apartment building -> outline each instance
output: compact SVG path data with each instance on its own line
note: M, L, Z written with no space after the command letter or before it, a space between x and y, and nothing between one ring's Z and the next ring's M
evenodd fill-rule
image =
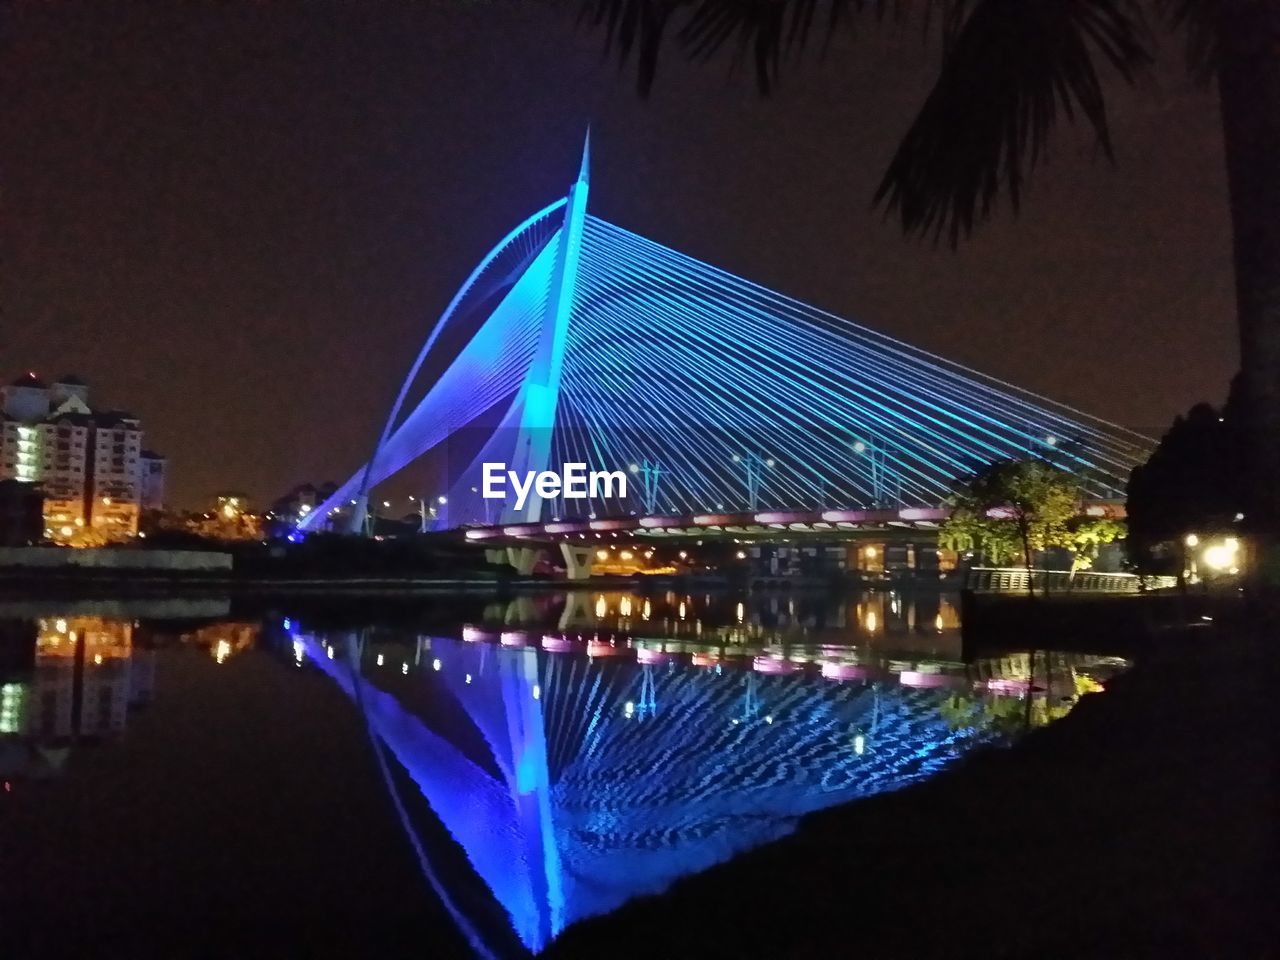
M120 410L94 410L89 403L89 387L76 377L64 377L50 384L30 373L0 388L0 478L39 484L44 494L45 538L74 546L136 537L142 508L159 508L163 501L165 458L143 448L143 430L137 417Z

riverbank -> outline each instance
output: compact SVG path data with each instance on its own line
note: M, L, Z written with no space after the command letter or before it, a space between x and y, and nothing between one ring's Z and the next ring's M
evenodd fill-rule
M637 902L571 929L549 950L549 957L875 957L1265 957L1278 952L1263 922L1274 913L1268 877L1276 865L1270 796L1276 784L1274 715L1275 645L1262 631L1218 621L1168 636L1103 695L1086 697L1067 719L1031 734L1018 748L985 753L921 785L809 817L793 836L675 885L666 895Z

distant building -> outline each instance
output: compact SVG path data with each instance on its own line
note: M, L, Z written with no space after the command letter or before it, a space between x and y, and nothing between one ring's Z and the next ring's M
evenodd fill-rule
M301 484L295 487L284 496L274 501L265 516L271 536L286 536L294 530L300 520L304 518L336 492L338 486L331 481L318 485L308 483Z
M122 540L138 535L139 514L143 508L158 508L163 503L165 458L143 450L141 421L124 411L95 411L88 405L89 389L78 377L64 377L49 385L30 373L0 389L0 478L40 484L44 493L44 537L69 544Z
M142 510L163 510L165 499L165 481L167 462L166 457L144 448L139 455L140 498Z

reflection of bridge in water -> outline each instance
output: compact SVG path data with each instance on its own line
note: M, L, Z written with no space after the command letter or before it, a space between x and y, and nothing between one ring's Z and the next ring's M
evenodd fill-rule
M665 590L646 593L612 590L573 590L533 593L525 592L493 599L474 609L473 629L491 633L498 628L539 627L562 631L610 632L675 640L718 639L732 642L771 636L780 641L817 641L848 646L890 636L899 648L918 646L918 638L930 638L932 647L959 643L958 593L933 590L889 590L850 590L846 593L760 592L751 594L714 591Z
M615 909L631 897L662 891L677 878L789 833L808 812L902 786L933 774L974 746L1004 740L1023 723L1064 712L1095 670L1115 669L1112 662L1059 655L1041 665L1050 682L1033 681L1026 655L976 664L898 659L868 650L845 650L839 671L799 647L738 657L674 640L619 639L524 631L472 631L463 639L419 636L410 644L370 632L326 636L293 634L295 657L322 670L361 706L378 754L402 767L503 909L524 946L538 951L571 922ZM448 886L424 854L423 869L448 903ZM406 817L415 847L422 845Z

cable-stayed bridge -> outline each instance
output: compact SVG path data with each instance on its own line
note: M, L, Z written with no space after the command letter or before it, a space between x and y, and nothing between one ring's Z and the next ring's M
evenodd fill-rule
M748 511L830 511L939 506L956 478L998 458L1040 457L1078 474L1089 497L1119 499L1132 467L1145 459L1152 441L1135 432L1025 391L717 269L589 214L589 143L576 180L566 195L521 222L475 267L425 341L397 396L370 459L300 526L362 529L372 489L427 454L467 436L484 438L463 455L451 455L443 526L511 524L642 515L690 516ZM522 505L483 498L482 464L501 463L521 475L578 463L631 475L625 499L614 490L578 500L530 495ZM414 404L409 401L423 368L444 370Z

